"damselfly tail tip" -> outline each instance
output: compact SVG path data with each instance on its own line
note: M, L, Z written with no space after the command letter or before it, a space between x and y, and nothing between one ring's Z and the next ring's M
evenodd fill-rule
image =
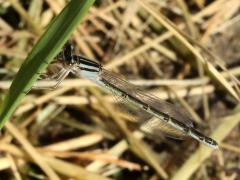
M215 140L211 139L212 140L211 143L207 143L205 144L215 150L218 150L219 148L218 144Z
M214 144L202 143L203 146L208 147L214 150L219 150L219 147L217 143Z
M216 145L212 145L211 148L213 148L215 150L219 150L219 147L217 143Z
M219 150L219 146L217 142L216 144L211 147L215 150Z

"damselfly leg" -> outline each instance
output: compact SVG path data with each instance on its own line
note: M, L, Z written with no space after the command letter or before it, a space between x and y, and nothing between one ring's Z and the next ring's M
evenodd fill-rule
M56 56L55 61L51 64L50 64L48 68L47 73L43 73L41 74L39 79L44 80L50 81L54 81L55 83L50 86L33 86L33 89L56 89L60 84L67 76L71 71L72 69L72 67L68 65L70 64L65 62L72 57L74 49L72 44L68 43L64 46L64 47L62 51Z

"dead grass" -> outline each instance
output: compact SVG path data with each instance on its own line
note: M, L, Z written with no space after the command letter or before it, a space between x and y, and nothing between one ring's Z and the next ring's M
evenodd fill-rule
M127 118L120 113L113 105L117 103L112 97L90 82L85 80L72 77L62 83L60 88L52 91L44 90L32 90L25 98L3 130L0 140L0 149L1 153L0 162L1 177L5 179L12 177L19 180L33 177L39 179L129 179L185 179L239 179L238 166L238 159L240 150L239 115L237 106L239 101L239 83L238 78L240 74L239 64L240 58L238 51L240 26L235 25L239 23L240 5L239 0L216 0L209 4L207 0L182 1L134 0L108 0L97 2L91 9L84 22L77 28L72 37L73 42L82 54L103 64L107 69L117 72L135 84L163 99L173 99L193 115L194 119L204 133L213 136L220 144L220 149L215 151L197 144L194 140L176 141L169 139L154 141L145 136L129 125ZM58 14L65 5L66 0L33 0L28 3L24 1L8 0L0 1L0 55L1 62L0 72L1 76L0 83L1 93L3 97L11 81L30 50L54 16ZM47 86L54 82L42 81L39 86ZM221 55L221 51L226 51L226 56Z

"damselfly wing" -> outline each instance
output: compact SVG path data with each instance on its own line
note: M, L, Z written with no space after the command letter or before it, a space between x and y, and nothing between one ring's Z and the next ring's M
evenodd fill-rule
M175 139L182 140L186 138L187 134L180 131L166 123L160 120L156 117L131 103L125 98L118 96L113 92L114 99L116 99L115 102L114 106L116 110L121 112L127 115L127 120L130 120L130 122L135 122L133 123L137 124L139 130L145 133L148 137L158 141L164 137L164 136L167 137Z

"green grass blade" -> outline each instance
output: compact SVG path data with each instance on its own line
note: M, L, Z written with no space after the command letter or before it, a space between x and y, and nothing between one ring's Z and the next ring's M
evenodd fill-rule
M0 113L0 130L4 124L10 117L22 99L32 86L39 76L39 72L43 71L57 54L61 48L70 36L72 32L83 18L87 11L91 7L95 0L72 0L63 10L49 25L45 32L34 47L21 67L14 80L13 81L11 86L1 106Z

